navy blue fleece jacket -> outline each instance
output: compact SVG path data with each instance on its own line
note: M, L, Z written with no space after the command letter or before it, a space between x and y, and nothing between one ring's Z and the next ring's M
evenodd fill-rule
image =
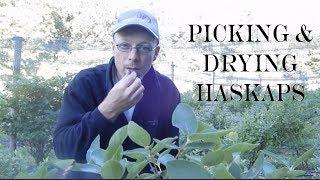
M114 68L114 60L112 57L108 64L99 65L93 68L86 69L79 72L68 85L64 94L62 105L55 130L53 139L55 152L57 157L63 159L74 159L78 162L86 162L85 158L86 152L97 135L100 135L100 147L106 149L108 143L110 138L118 128L119 128L129 123L122 112L113 123L101 114L97 107L103 100L114 85L112 79L112 68ZM172 114L175 108L180 101L180 96L179 92L171 80L156 71L152 67L144 77L142 83L145 89L143 98L136 104L132 118L132 120L141 126L149 132L152 138L162 139L168 137L178 136L178 129L173 126L171 122ZM128 138L123 143L124 150L132 149L139 147Z

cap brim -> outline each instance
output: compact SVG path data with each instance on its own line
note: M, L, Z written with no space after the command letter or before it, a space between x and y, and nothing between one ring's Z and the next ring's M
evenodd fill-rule
M154 32L153 32L151 28L149 28L147 24L142 22L137 22L136 20L132 20L130 21L122 22L117 24L117 25L113 27L112 34L113 35L120 30L126 27L135 25L138 26L139 26L145 29L154 35L154 37L156 37L159 41L159 36Z

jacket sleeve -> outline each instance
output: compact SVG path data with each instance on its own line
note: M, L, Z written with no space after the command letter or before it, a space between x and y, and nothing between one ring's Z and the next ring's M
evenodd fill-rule
M65 91L60 112L58 118L58 122L55 129L53 138L54 148L57 157L61 159L74 159L78 162L86 162L85 157L86 153L90 146L92 142L96 137L100 131L108 126L112 125L112 122L105 118L100 112L97 107L94 107L94 99L92 96L90 81L84 78L79 78L75 77L69 84Z

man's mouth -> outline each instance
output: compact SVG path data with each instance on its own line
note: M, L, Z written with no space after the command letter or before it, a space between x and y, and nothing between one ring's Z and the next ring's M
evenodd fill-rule
M135 68L130 67L125 69L128 69L130 71L136 71L140 70L140 68L136 68Z

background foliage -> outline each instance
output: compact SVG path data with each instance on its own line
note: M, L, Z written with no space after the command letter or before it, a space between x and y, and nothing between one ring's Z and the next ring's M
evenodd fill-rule
M197 120L190 106L182 103L177 106L173 113L172 124L180 130L180 134L184 134L187 140L177 146L175 142L178 137L170 137L160 140L150 137L149 133L133 121L118 129L112 136L106 149L100 149L100 136L97 136L86 153L86 164L75 163L73 159L62 160L56 161L55 165L67 172L68 170L77 171L77 173L93 173L98 175L105 179L131 179L135 178L142 179L205 179L238 179L275 178L279 179L286 178L295 178L305 176L306 171L299 169L301 164L308 161L313 156L316 149L312 147L299 156L294 158L289 158L285 155L279 155L267 150L260 150L258 156L252 165L248 165L242 155L257 148L260 144L255 144L239 141L237 133L233 129L218 130L208 124ZM48 169L48 166L40 166L35 173L23 173L18 176L20 178L29 178L50 177ZM130 138L135 143L141 147L129 150L123 150L122 144L126 138ZM61 164L66 165L61 168Z

